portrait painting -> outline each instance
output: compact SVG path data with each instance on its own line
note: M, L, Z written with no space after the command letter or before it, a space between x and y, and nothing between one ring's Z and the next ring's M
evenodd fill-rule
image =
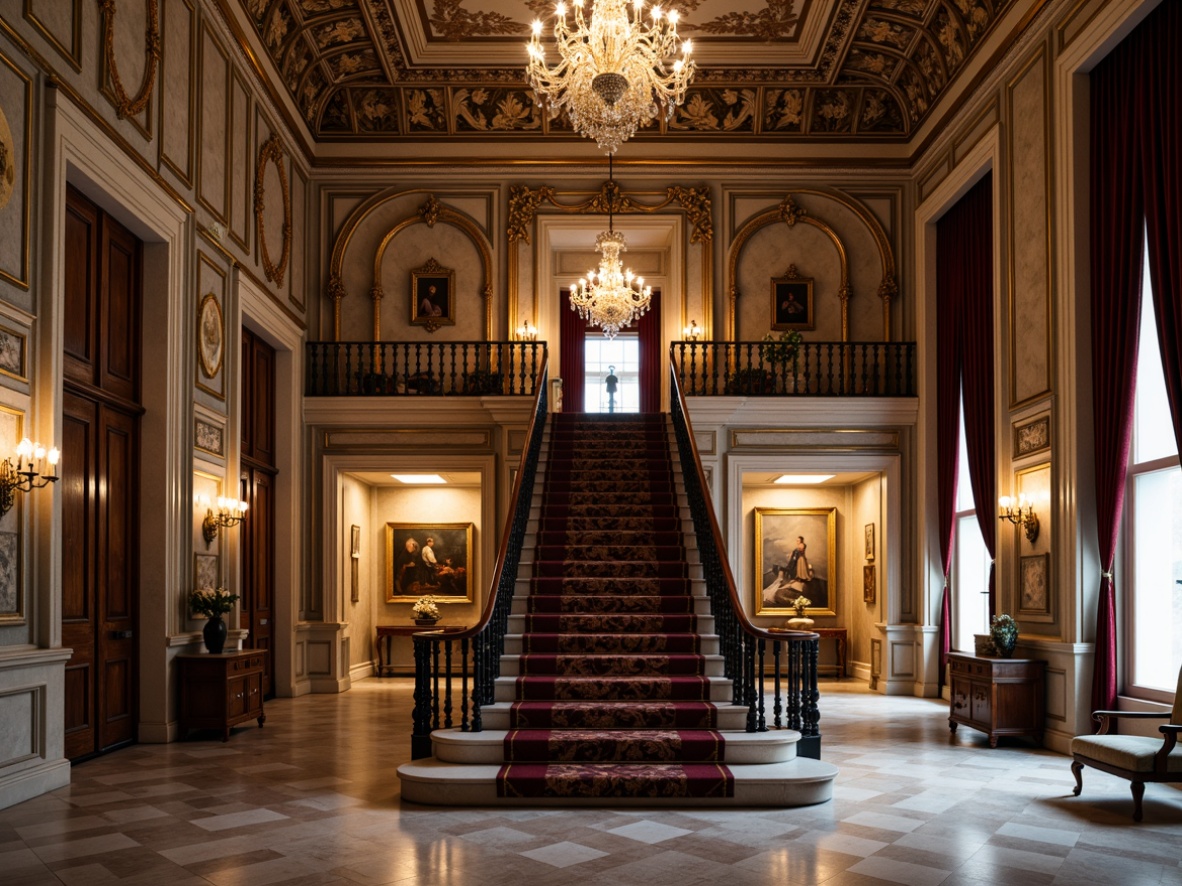
M865 548L864 559L871 561L875 559L875 528L873 523L865 525L864 529L865 537Z
M442 602L469 602L473 601L472 555L473 523L404 523L388 522L386 536L386 580L387 602L413 602L425 595L435 595Z
M444 325L455 325L455 320L453 296L454 286L454 270L442 267L432 258L422 267L411 270L411 324L425 327L427 331L432 332Z
M873 565L864 565L863 569L864 573L864 603L872 604L876 602L876 567Z
M351 601L355 603L360 602L359 564L360 558L360 537L361 531L358 525L353 524L350 528L350 579Z
M836 508L810 508L796 509L756 508L754 533L756 596L755 615L794 615L793 602L801 596L810 601L806 609L806 615L835 615L837 600L835 581L836 567Z
M784 276L772 278L771 283L773 330L783 331L794 330L813 330L815 326L814 303L814 282L812 278L801 277L797 274L795 265L791 265Z

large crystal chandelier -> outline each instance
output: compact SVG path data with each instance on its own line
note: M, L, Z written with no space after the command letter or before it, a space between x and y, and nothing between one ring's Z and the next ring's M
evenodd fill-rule
M570 307L592 325L601 327L605 336L611 339L647 311L651 303L652 287L644 285L644 278L633 275L632 270L623 270L619 256L626 248L624 235L613 231L615 190L609 154L609 229L596 237L595 248L601 255L599 272L591 271L570 288Z
M666 12L654 5L649 25L642 21L645 0L633 0L631 22L627 13L627 0L593 0L589 24L583 16L584 0L574 0L574 29L567 22L565 3L556 5L554 33L560 61L552 68L547 65L541 41L542 21L534 20L526 75L538 102L553 118L564 108L575 131L594 139L609 155L660 111L668 121L683 99L695 66L690 57L692 48L689 39L680 44L681 58L670 59L678 51L677 10Z

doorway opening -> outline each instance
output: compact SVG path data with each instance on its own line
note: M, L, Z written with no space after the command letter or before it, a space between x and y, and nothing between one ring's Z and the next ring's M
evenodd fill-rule
M613 339L608 339L596 330L587 333L584 343L584 411L588 413L636 413L640 411L640 341L637 332L622 332ZM614 385L607 380L614 376Z

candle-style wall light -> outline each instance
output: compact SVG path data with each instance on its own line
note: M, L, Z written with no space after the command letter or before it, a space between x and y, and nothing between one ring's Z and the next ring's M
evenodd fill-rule
M28 492L33 489L44 487L58 480L57 468L60 458L60 452L56 447L47 449L39 443L34 443L25 437L16 448L16 463L14 464L11 457L0 463L0 516L8 512L14 504L16 492Z
M1033 501L1021 493L1016 500L1009 496L1002 496L999 500L999 519L1007 520L1017 526L1022 526L1029 542L1033 544L1038 537L1039 529L1039 522L1033 508Z
M248 502L222 497L217 498L217 508L216 513L209 497L204 495L199 497L198 501L200 505L206 507L206 514L202 524L202 534L208 548L217 536L220 528L236 526L242 522L248 508Z

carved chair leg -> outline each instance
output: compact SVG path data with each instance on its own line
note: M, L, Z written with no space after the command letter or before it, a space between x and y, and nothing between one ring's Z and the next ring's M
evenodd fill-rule
M1136 823L1142 821L1142 801L1145 789L1145 782L1136 781L1131 782L1131 788L1134 801L1134 809L1133 818Z
M1078 761L1072 761L1071 768L1076 783L1072 795L1079 796L1082 789L1082 771L1085 765Z

